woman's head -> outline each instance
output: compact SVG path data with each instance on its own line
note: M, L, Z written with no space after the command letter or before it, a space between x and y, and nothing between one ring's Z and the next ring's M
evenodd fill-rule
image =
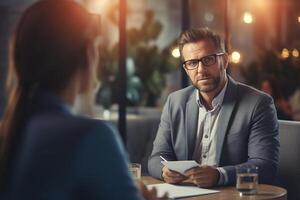
M43 89L50 90L57 92L64 89L75 73L80 71L83 75L90 70L91 64L94 60L96 56L96 52L94 47L95 41L98 31L97 24L95 18L79 5L71 0L42 0L32 6L26 10L21 19L14 35L12 47L12 55L11 55L13 71L15 72L19 87L28 87L37 86Z
M27 9L21 18L12 39L10 54L9 74L7 84L9 90L9 94L5 112L2 121L0 129L0 184L4 184L8 177L12 157L14 156L14 151L20 143L22 131L21 130L27 118L28 103L35 88L60 94L64 90L68 90L70 83L80 83L77 91L89 94L94 82L96 66L98 57L97 56L96 40L99 32L99 25L97 22L96 17L88 13L83 7L71 0L41 0L36 3Z

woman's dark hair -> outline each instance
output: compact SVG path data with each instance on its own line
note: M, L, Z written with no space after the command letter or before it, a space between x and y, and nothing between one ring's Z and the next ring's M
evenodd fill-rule
M14 155L14 152L20 143L21 138L21 129L24 123L26 116L26 110L28 102L32 93L35 88L55 92L59 92L66 88L73 75L79 70L86 71L90 60L89 50L93 44L99 32L99 28L93 15L89 14L83 7L71 0L43 0L34 4L25 11L20 20L11 41L9 73L7 81L8 93L7 106L1 123L0 132L1 151L0 158L0 182L4 183L9 174L11 160Z

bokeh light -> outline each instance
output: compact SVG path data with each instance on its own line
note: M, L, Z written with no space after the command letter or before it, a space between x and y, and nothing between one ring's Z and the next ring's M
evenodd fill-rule
M111 3L107 0L101 0L103 1L95 0L87 0L85 3L86 6L89 11L90 12L94 14L98 14L103 13L103 11L107 8L108 4L109 3Z
M239 62L240 64L241 58L241 54L237 51L233 51L230 58L232 63L238 64Z
M288 58L289 56L289 50L287 48L283 48L281 53L281 57L284 58Z
M299 51L297 49L293 49L292 54L293 57L298 58L299 56Z
M205 12L204 17L204 19L208 22L212 22L214 19L214 15L210 12Z
M180 57L180 52L178 47L175 47L172 51L172 53L171 53L173 57L178 58Z
M249 12L245 12L243 16L243 21L247 24L251 24L253 21L253 17L251 13Z

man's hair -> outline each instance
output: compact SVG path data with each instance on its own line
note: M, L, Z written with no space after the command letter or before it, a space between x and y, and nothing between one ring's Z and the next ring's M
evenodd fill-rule
M216 33L210 29L206 27L207 28L195 28L187 30L181 33L180 38L179 36L178 44L181 57L182 61L183 59L182 51L185 44L190 43L198 42L199 41L208 39L212 41L218 51L225 52L225 45L223 39Z

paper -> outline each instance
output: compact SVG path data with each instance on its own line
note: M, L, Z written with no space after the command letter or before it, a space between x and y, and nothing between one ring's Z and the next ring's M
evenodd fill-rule
M169 196L169 198L173 199L178 198L195 196L202 195L211 194L219 192L220 191L200 188L195 186L191 186L175 185L164 183L162 184L157 184L147 185L147 188L150 189L154 187L156 188L158 197L161 197L167 192Z
M194 167L199 166L199 164L193 160L189 160L187 161L171 161L165 162L167 161L161 161L162 164L166 166L170 169L178 172L182 174L184 174L186 170L187 170Z

